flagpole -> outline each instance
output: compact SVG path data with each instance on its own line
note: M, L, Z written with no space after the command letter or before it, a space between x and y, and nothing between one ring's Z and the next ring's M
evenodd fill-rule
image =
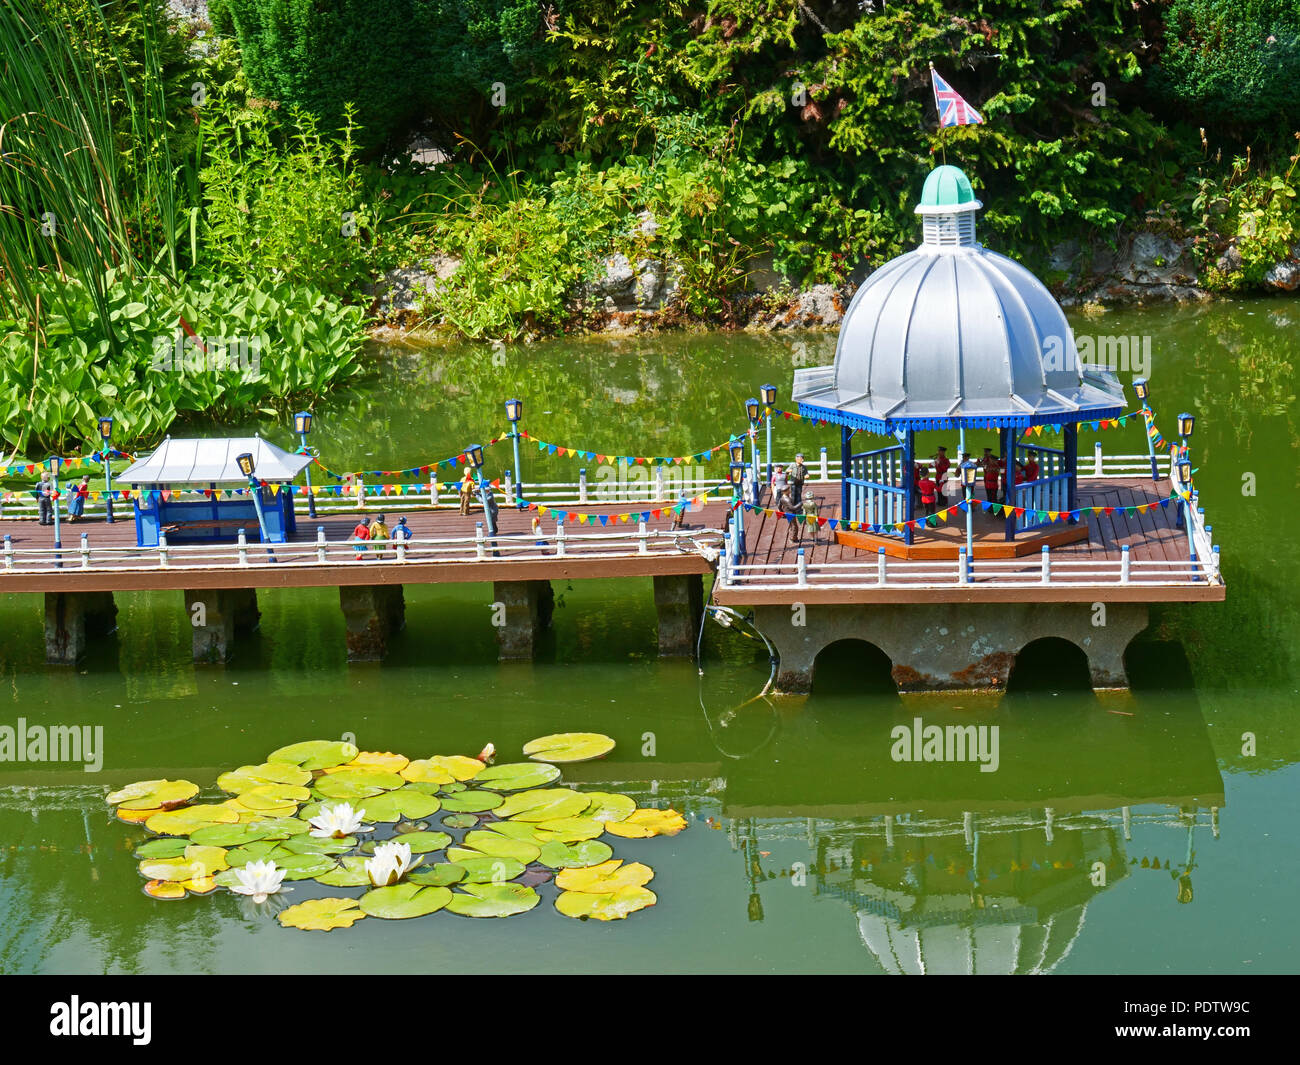
M942 110L938 98L936 84L934 78L934 65L932 61L928 64L930 75L932 92L935 96L936 114L938 122L938 135L941 153L941 158L944 165L946 165L946 146L944 138L944 128L942 117Z

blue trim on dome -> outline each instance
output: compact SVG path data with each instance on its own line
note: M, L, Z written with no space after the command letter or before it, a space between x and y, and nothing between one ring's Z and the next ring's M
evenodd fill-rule
M1082 409L1066 416L1059 414L946 417L940 418L905 418L882 420L806 403L798 402L798 412L801 417L869 432L883 436L889 436L898 431L931 431L957 429L981 429L1026 428L1035 425L1068 425L1118 417L1125 411L1122 405Z

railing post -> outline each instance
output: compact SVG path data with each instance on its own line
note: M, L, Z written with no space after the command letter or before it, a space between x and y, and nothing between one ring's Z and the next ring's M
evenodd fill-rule
M723 547L719 562L719 580L724 586L730 583L729 570L732 546L732 539L730 529L730 521L728 527L723 536Z
M6 571L12 570L14 566L14 553L12 541L10 534L4 534L4 567Z
M88 533L82 531L81 536L80 550L81 558L81 569L89 569L90 551L88 537Z
M886 549L879 546L877 560L877 580L879 585L883 586L887 584L887 560Z
M1131 566L1130 549L1129 545L1122 545L1120 577L1120 584L1129 584L1131 579Z
M638 553L643 555L648 553L648 529L646 521L639 521L639 535Z
M504 491L508 504L512 506L517 505L517 501L512 471L508 469L504 471Z
M1094 476L1099 477L1103 477L1103 446L1100 440L1094 441Z
M360 509L366 509L367 505L366 500L366 493L365 484L363 478L358 476L357 480L359 505Z
M587 470L581 467L579 471L578 494L578 502L584 504L588 502L588 489Z
M959 548L959 572L958 579L960 584L968 584L969 576L967 550L964 545Z
M804 548L800 547L797 552L797 574L798 572L797 585L800 589L808 587L807 572L807 562Z
M406 549L407 537L403 535L397 539L396 550L396 559L398 563L404 563L406 560Z
M239 559L238 564L242 567L248 565L247 556L247 540L246 531L242 526L238 530L237 542Z
M1046 584L1050 583L1051 577L1050 546L1045 544L1041 550L1041 583Z
M822 446L820 450L820 480L825 482L829 480L828 454L828 447ZM841 470L841 477L845 476L845 472Z
M479 559L486 558L483 522L477 522L475 535L476 545L476 554Z
M316 543L317 562L324 565L327 561L327 544L324 526L318 526L317 532Z
M666 498L666 493L664 467L657 464L654 468L655 494L655 499L662 500Z
M1209 566L1210 571L1212 575L1217 577L1220 572L1220 545L1212 545Z
M439 502L438 495L438 483L436 469L430 472L429 490L431 507L436 508Z
M158 546L160 566L163 568L168 568L168 547L166 533L160 533Z

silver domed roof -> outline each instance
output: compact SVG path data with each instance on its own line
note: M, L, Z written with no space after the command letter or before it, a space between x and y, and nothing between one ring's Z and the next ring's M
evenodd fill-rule
M1115 416L1123 411L1123 389L1113 373L1080 365L1073 337L1063 312L1044 285L1020 264L975 242L974 215L978 200L936 214L923 209L924 244L875 270L854 296L842 322L833 366L795 371L793 395L803 415L879 432L905 428L989 427L1072 422Z

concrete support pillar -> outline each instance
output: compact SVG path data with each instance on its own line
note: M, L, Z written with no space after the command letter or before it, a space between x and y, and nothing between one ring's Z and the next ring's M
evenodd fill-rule
M255 589L243 588L239 589L202 589L185 591L185 608L191 626L193 659L195 663L223 664L230 658L235 638L255 630L260 618Z
M694 654L704 607L702 575L688 575L658 576L653 577L655 603L658 623L658 647L660 656L689 656Z
M1034 640L1055 636L1077 645L1087 657L1094 688L1128 687L1123 658L1126 647L1148 624L1148 606L1138 603L1093 604L1080 603L809 605L797 611L785 604L755 607L755 623L774 645L780 658L776 691L797 695L811 691L817 655L829 644L851 638L875 645L890 658L892 678L901 692L1004 689L1019 651Z
M48 592L44 594L45 618L44 624L46 659L48 664L73 665L84 655L90 638L106 635L114 630L117 609L111 592Z
M402 585L378 585L374 586L341 586L339 590L341 607L345 621L348 662L370 662L382 660L386 654L388 638L404 626L404 598Z
M554 609L554 593L549 581L498 581L493 584L494 604L494 623L497 635L499 660L532 659L539 636L551 626Z

